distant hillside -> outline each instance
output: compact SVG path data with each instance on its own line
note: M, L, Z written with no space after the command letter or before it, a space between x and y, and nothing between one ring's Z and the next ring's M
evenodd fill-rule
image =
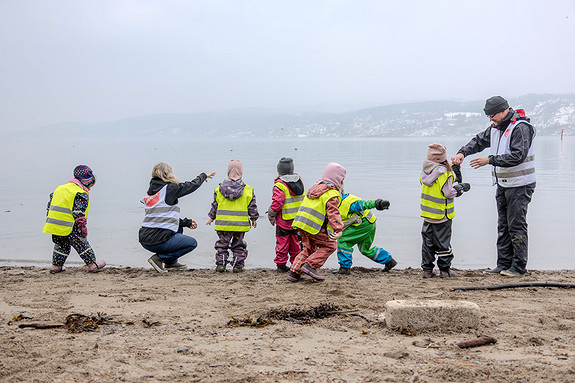
M165 136L224 137L363 137L472 135L487 127L489 122L482 110L484 104L484 100L471 102L437 101L397 104L342 113L285 113L262 109L246 109L235 111L200 113L161 114L137 117L107 122L89 124L66 122L20 133L19 135L49 136L65 136L70 135L120 137L130 136L145 137ZM575 95L529 95L509 100L510 105L516 109L523 108L538 130L538 134L544 136L560 134L563 128L565 134L575 135Z

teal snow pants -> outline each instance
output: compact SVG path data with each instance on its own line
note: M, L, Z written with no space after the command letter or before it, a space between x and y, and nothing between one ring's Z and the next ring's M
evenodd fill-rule
M380 264L384 264L390 261L392 258L391 254L383 248L372 246L374 240L376 229L375 223L370 223L364 218L359 226L351 226L345 229L342 235L338 240L337 254L340 267L345 268L351 268L352 262L353 246L357 245L361 253L365 256Z

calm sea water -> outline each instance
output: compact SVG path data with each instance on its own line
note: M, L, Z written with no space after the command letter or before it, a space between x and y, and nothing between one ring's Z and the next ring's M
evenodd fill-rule
M449 155L453 155L469 138L436 138L304 139L263 140L249 139L212 140L208 139L140 139L110 140L104 139L47 141L31 139L9 139L0 143L1 176L0 189L0 265L49 265L51 258L52 244L49 235L41 233L49 194L59 185L68 181L76 164L89 164L97 175L97 185L92 189L89 223L89 238L98 258L118 266L147 267L148 252L139 245L136 237L144 214L139 201L147 189L152 166L159 161L169 162L180 180L190 180L200 173L215 171L217 176L192 194L180 200L182 215L198 221L198 229L185 231L199 240L198 248L180 260L193 268L214 267L214 243L217 237L212 226L205 225L215 186L225 178L228 160L240 159L244 166L244 181L253 186L262 220L246 236L249 252L246 267L273 267L275 232L264 214L269 205L277 161L283 156L291 157L307 188L319 178L327 162L338 162L347 168L346 191L366 199L384 198L392 201L390 210L375 213L378 217L375 243L391 252L402 268L420 266L420 236L419 197L420 193L419 176L427 145L433 141L447 145ZM536 143L537 188L529 208L530 256L528 267L532 269L572 269L575 264L570 236L574 234L575 203L569 197L575 189L575 138L538 137ZM457 199L452 241L455 257L453 266L457 268L482 268L495 266L496 224L495 187L491 186L490 165L474 171L467 158L462 169L464 181L472 184L472 190ZM355 250L353 265L371 267L377 266ZM73 249L68 264L81 264L80 259ZM325 267L338 267L335 254L328 261Z

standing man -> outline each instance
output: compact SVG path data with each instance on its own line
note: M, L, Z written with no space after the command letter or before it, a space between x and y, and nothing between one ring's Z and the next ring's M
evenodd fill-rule
M480 152L489 147L491 148L491 155L472 159L469 164L476 169L489 164L493 166L493 185L497 184L496 199L498 215L497 265L494 269L483 271L489 274L499 274L512 277L525 275L528 256L528 226L526 221L527 209L535 189L536 183L534 160L534 138L537 133L522 109L515 110L509 107L508 103L502 96L495 96L486 100L484 111L492 123L490 127L475 136L451 159L454 164L460 164L466 156Z

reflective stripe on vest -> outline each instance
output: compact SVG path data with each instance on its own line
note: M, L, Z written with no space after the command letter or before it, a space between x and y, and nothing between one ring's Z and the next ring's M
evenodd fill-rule
M274 186L281 190L284 194L285 198L284 203L281 211L283 220L293 220L295 217L298 210L301 205L304 198L304 194L292 196L288 187L284 183L280 182L275 182Z
M453 176L452 172L446 172L439 176L432 186L428 186L422 183L422 190L420 207L421 209L421 217L439 220L445 218L451 219L455 216L454 209L454 199L446 199L441 189L450 177L453 182Z
M334 197L338 197L338 206L340 201L341 196L338 190L334 189L330 189L316 199L310 199L306 195L296 215L292 224L292 227L300 229L309 233L309 234L316 235L321 229L326 219L326 214L327 210L326 205L329 200ZM327 227L331 230L331 226L328 223Z
M351 226L358 226L362 223L362 219L365 218L371 223L374 223L376 220L376 216L368 209L363 210L362 212L358 212L350 213L350 209L352 204L362 199L358 197L350 194L342 199L339 209L344 226L344 228Z
M43 232L46 233L61 236L66 236L70 234L74 225L73 209L75 197L79 193L86 193L81 187L74 183L68 183L57 187L53 194ZM88 207L83 215L87 218L89 209L89 201L88 203Z
M492 174L493 180L493 185L497 184L503 187L513 187L524 186L536 182L534 155L534 136L532 142L525 159L521 164L511 167L499 167L493 166ZM522 123L533 126L524 120L514 120L514 123L510 123L502 135L500 130L496 128L491 128L491 155L502 155L511 153L509 145L511 140L511 136L514 129L518 124ZM513 118L519 117L514 115Z
M178 204L172 205L167 204L165 200L167 192L167 188L168 184L166 184L155 194L150 196L148 195L142 198L141 202L145 205L145 215L142 227L161 229L167 229L177 233L179 228L180 210Z
M253 198L253 190L249 185L245 185L242 195L238 198L234 200L227 199L220 191L218 186L215 190L218 207L216 212L215 225L214 227L216 231L246 232L250 230L251 226L248 210L248 206Z

